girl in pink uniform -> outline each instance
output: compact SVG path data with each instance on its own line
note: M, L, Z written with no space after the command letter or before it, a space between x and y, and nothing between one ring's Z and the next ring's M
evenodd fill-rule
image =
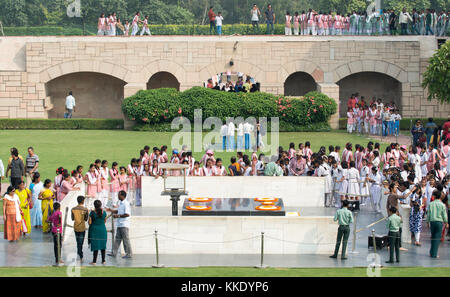
M293 18L293 23L294 35L299 35L300 21L300 17L298 13L299 12L295 12L295 14Z
M120 166L120 172L118 180L119 180L119 191L123 191L127 192L127 199L128 197L128 176L126 170L126 168L122 166L121 168Z
M119 177L120 175L118 169L118 165L117 161L112 163L112 167L109 171L109 174L111 178L110 193L111 191L112 205L116 206L118 202L118 193L120 190L120 184Z
M144 167L141 160L137 160L136 166L133 168L135 173L136 179L135 202L136 200L135 205L138 206L142 206L142 186L141 188L142 182L142 177L144 173Z
M371 107L371 109L369 111L369 116L370 132L372 135L376 135L377 133L377 114L376 105L373 104Z
M155 179L156 179L164 174L163 173L162 169L159 168L159 163L157 159L154 159L151 166L150 171L151 176L155 177Z
M306 11L302 11L302 13L300 17L300 21L301 35L307 35L307 16L305 12Z
M76 184L81 184L83 181L83 166L79 165L78 165L76 169L76 174L75 176L76 180Z
M225 176L227 175L225 167L223 166L221 158L219 158L216 160L216 164L213 167L213 175L216 176Z
M61 184L63 180L63 175L64 169L63 167L59 167L56 171L57 176L55 176L54 181L54 191L56 198L57 201L59 201L58 198L58 192L59 194Z
M127 168L128 180L128 191L127 198L131 205L132 204L133 204L135 199L136 191L136 175L134 169L134 168L136 165L136 160L137 159L133 158Z
M102 160L98 159L94 161L95 168L95 172L97 180L98 180L97 185L97 189L96 200L100 200L101 198L102 187L101 182L100 171L101 165L101 161Z
M323 35L323 27L324 29L323 22L323 16L322 12L319 12L319 14L315 16L315 22L317 25L317 35Z
M92 200L96 199L97 193L97 187L98 181L97 176L95 172L95 165L91 164L85 178L87 185L86 198L87 196L88 200ZM89 202L87 200L86 205L89 206Z
M351 107L348 108L347 117L347 132L351 134L353 130L354 126L355 119L354 118L354 113Z
M206 162L206 164L203 168L204 177L205 176L213 176L213 168L212 161L213 160L209 159Z
M323 15L323 31L324 29L323 35L329 35L329 17L325 12Z
M200 163L197 161L194 162L194 167L192 171L190 173L191 176L204 176L203 170L204 169L200 168Z

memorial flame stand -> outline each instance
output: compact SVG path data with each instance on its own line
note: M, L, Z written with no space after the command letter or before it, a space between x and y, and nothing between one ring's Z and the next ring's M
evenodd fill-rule
M187 165L167 163L164 163L159 166L163 171L164 189L161 194L163 196L171 196L170 200L172 201L172 216L178 216L178 203L180 200L180 196L189 194L186 190L186 169L190 167ZM181 171L181 174L178 173Z

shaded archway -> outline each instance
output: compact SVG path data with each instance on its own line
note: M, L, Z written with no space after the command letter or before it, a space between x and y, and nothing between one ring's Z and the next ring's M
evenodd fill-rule
M401 107L402 87L401 82L394 78L386 74L377 72L360 72L349 75L337 82L340 88L339 96L340 106L340 117L346 117L348 100L352 94L359 93L360 97L364 96L365 103L370 104L371 99L374 97L383 99L383 103L388 103L392 101L399 107Z
M284 96L303 96L308 92L317 90L317 84L313 77L309 74L305 72L295 72L288 76L284 84Z
M48 112L48 118L63 118L65 110L65 98L71 90L76 100L76 111L73 115L74 118L123 118L123 114L121 110L121 105L124 95L124 86L126 82L115 77L106 74L94 72L76 72L69 74L63 75L53 79L46 83L46 90L53 106Z
M178 90L178 92L180 88L180 84L176 77L172 74L168 72L162 71L163 72L158 72L151 76L151 77L147 83L147 88L148 90L152 89L165 88L174 88Z

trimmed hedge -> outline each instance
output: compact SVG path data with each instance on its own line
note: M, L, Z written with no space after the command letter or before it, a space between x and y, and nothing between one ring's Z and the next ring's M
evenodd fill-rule
M327 96L318 92L310 92L302 98L288 98L260 92L250 93L236 93L226 92L200 87L195 87L180 93L174 89L167 89L141 90L131 97L125 98L122 104L122 110L127 118L139 124L148 124L152 125L166 123L171 123L173 119L183 116L194 122L194 109L202 109L202 120L211 117L217 117L224 121L229 117L235 118L240 117L246 118L253 117L278 117L281 122L285 122L286 131L298 131L298 126L307 127L311 130L313 124L327 123L332 114L336 113L337 107L335 102Z
M74 36L91 35L96 34L87 30L83 35L83 29L78 28L74 27L63 27L53 26L49 27L43 26L45 27L4 27L4 34L7 36Z
M428 118L403 118L400 122L400 130L405 130L410 131L411 121L412 119L412 124L414 127L415 120L420 119L424 125L428 122ZM347 127L347 118L340 118L339 121L339 129L346 129ZM442 126L447 120L448 119L442 118L433 118L433 120L438 126Z
M77 129L88 130L109 130L124 129L124 123L123 119L0 119L0 129L40 129L44 130L63 129L73 130Z
M95 26L86 26L85 34L83 34L83 29L78 27L70 26L65 27L59 26L41 26L39 27L4 27L4 32L6 36L33 36L64 35L68 36L89 35L96 35L97 31ZM152 35L209 35L209 25L192 25L185 24L181 25L149 25ZM244 35L250 35L254 34L261 35L266 34L266 24L260 24L259 28L254 32L251 24L235 24L233 25L222 25L222 35L229 35L235 34ZM274 34L279 35L284 35L284 24L274 24Z

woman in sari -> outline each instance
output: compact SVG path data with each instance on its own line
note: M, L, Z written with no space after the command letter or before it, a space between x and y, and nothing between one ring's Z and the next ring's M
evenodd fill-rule
M38 199L42 201L41 207L42 213L42 220L43 232L48 234L51 230L51 226L47 221L53 211L53 199L55 199L55 195L53 191L51 190L52 184L50 179L46 179L44 183L44 188L40 193L38 197Z
M11 242L19 240L22 232L21 223L22 225L22 218L20 206L20 202L19 197L16 195L14 186L9 186L3 200L3 209L4 231L4 239L8 240Z
M22 211L22 217L25 222L26 226L26 231L24 227L22 230L24 236L31 233L31 222L30 209L30 205L32 208L32 200L31 191L25 187L25 182L21 181L18 186L18 188L15 192L19 198L20 202L20 207Z
M38 199L38 197L43 188L43 184L40 179L40 175L37 171L33 177L33 181L29 188L32 194L32 203L33 207L30 212L31 220L31 226L35 227L36 228L41 228L42 226L42 219L41 200Z

